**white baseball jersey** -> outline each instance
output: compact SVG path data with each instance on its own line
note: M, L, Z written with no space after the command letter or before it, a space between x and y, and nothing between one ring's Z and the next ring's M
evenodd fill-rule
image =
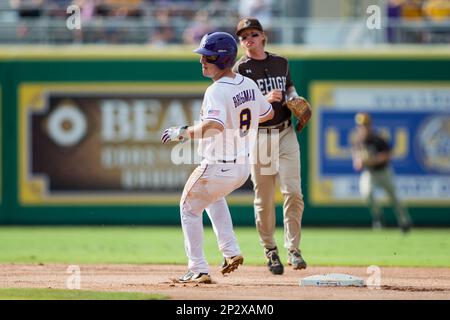
M241 254L233 229L231 216L225 198L229 194L244 184L250 173L250 167L245 161L256 142L256 135L260 118L270 113L272 106L266 100L253 80L237 74L235 78L223 77L215 82L206 90L200 116L201 121L216 121L224 127L224 131L211 137L199 139L199 153L203 158L202 163L196 168L187 181L180 201L181 219L185 241L186 253L189 259L188 267L194 273L208 273L208 265L203 252L203 233L202 214L205 209L215 230L220 250L225 257L231 257Z
M256 142L256 135L260 117L266 116L272 109L271 105L262 94L254 81L237 73L235 78L223 77L209 86L205 93L200 116L200 121L215 121L223 125L225 130L223 132L212 137L200 139L198 151L200 156L209 163L214 163L218 161L233 161L242 157L247 157L254 146Z

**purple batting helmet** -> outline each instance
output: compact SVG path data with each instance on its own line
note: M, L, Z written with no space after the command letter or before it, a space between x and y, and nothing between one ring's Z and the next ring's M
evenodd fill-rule
M236 58L237 52L237 44L233 36L225 32L215 32L204 35L200 43L200 46L193 52L209 57L208 62L214 64L219 68L223 70L223 69L232 67Z

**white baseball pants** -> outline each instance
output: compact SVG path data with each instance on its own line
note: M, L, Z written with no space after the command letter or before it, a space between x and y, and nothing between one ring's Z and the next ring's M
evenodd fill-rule
M219 249L222 253L224 257L230 257L241 254L233 229L232 221L229 209L224 197L245 183L250 173L250 169L248 164L236 164L232 163L216 164L209 164L203 163L193 171L184 188L180 203L181 222L184 236L186 254L189 260L188 267L193 273L208 273L208 264L205 258L203 248L203 223L202 214L205 209L211 221L217 240Z

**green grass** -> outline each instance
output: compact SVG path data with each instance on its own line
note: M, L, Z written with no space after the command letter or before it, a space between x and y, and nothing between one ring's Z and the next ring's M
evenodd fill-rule
M0 227L0 263L65 263L69 264L98 263L116 263L149 264L165 263L186 264L181 227ZM332 229L304 228L302 235L302 245L303 255L311 266L325 265L366 266L370 265L393 266L450 267L450 229L415 229L409 234L403 236L397 228L376 232L369 229ZM251 227L244 228L240 227L235 229L241 249L246 259L246 264L261 265L265 263L255 228ZM222 261L212 229L207 227L205 231L205 252L210 265L217 265ZM278 229L276 234L279 247L283 246L282 229ZM281 249L280 255L285 259L285 250Z
M99 292L95 291L73 290L40 289L32 289L0 288L0 300L159 300L167 298L161 295L140 293L138 292Z

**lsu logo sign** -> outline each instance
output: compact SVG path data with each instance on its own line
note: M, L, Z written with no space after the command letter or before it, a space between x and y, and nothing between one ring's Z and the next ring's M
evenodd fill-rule
M440 174L450 174L450 114L436 114L425 119L418 130L416 142L416 149L418 153L418 157L422 166L426 171L433 172Z
M374 129L384 136L391 146L391 163L396 174L396 185L399 195L410 204L435 204L450 203L448 196L450 189L450 84L434 85L427 84L401 83L382 84L376 82L363 84L355 83L317 82L312 85L310 96L317 116L312 119L312 132L310 136L309 151L312 155L310 182L312 186L311 200L316 204L362 204L359 192L359 173L353 171L351 153L351 140L355 128L354 117L357 112L368 112L372 117Z

